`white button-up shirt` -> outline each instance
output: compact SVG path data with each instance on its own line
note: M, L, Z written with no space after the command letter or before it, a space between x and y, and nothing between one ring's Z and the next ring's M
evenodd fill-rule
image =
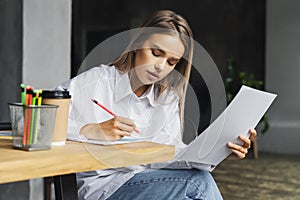
M83 125L91 123L100 123L113 117L93 103L90 99L95 99L118 115L132 119L141 133L139 137L146 141L175 145L176 152L185 147L181 137L178 98L176 94L172 91L163 101L156 101L154 97L154 87L152 86L150 90L140 97L137 97L131 89L128 73L121 74L114 66L100 65L102 66L90 69L58 87L59 89L67 88L72 96L68 124L68 138L73 139L80 138L79 131ZM78 173L79 199L105 199L115 192L116 190L136 173L142 171L145 167L141 165L129 168L99 170L90 172Z

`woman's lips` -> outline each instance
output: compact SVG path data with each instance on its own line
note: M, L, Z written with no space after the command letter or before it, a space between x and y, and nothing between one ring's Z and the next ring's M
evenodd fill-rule
M147 73L152 77L156 79L159 79L159 75L157 73L151 72L147 70Z

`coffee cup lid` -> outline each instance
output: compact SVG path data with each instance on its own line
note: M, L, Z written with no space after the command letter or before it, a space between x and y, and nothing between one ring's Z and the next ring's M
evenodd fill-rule
M64 90L43 90L42 95L43 98L53 98L58 99L56 98L62 99L67 98L71 98L71 95L69 94L69 90L68 92L65 88Z

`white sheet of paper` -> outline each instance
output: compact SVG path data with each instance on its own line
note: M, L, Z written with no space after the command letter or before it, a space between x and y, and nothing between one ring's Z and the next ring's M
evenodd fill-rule
M270 93L254 89L243 85L238 93L232 101L216 120L182 151L175 159L176 160L187 161L200 164L216 166L228 156L232 153L227 146L228 142L240 143L240 140L237 139L239 135L249 136L248 132L250 128L255 128L277 95Z
M68 138L68 140L72 141L88 143L102 145L112 145L121 144L137 142L142 141L140 140L127 137L123 137L122 139L115 141L106 141L92 140L84 138Z

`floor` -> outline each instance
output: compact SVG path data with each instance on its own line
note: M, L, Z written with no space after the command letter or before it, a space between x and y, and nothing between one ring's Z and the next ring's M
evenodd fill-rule
M223 196L224 200L235 200L239 199L252 200L300 200L300 155L283 155L267 153L259 153L259 158L253 159L250 155L247 159L231 161L227 160L223 161L212 173Z

